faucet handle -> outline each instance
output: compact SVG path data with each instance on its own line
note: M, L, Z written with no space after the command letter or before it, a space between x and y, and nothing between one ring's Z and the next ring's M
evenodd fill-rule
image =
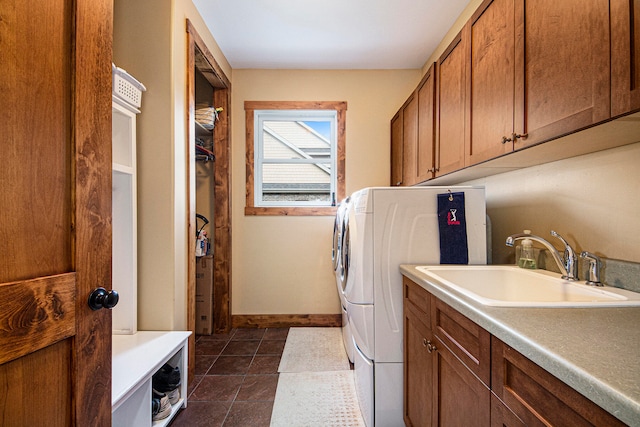
M578 280L578 266L577 257L574 250L570 245L560 234L553 230L549 232L553 236L557 238L563 243L564 247L564 264L568 275L561 278L569 280Z
M588 279L586 282L587 285L596 286L604 286L600 280L600 275L602 264L600 257L587 251L583 251L580 256L584 258L589 260Z
M550 233L553 236L557 238L563 243L564 247L565 257L569 252L569 254L573 254L573 250L569 244L560 234L553 230L551 230Z

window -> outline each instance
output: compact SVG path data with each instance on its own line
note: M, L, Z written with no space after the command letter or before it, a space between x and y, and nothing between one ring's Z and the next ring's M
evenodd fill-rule
M345 123L346 103L342 102L247 102L245 104L247 135L246 143L247 157L247 196L245 214L250 215L334 215L335 206L344 196Z

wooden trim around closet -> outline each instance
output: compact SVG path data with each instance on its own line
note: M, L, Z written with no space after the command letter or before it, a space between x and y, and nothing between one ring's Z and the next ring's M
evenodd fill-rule
M214 199L215 213L212 223L213 228L211 233L214 269L213 274L213 331L217 333L225 333L231 330L231 207L230 130L231 83L198 33L191 22L187 18L186 27L188 48L187 71L187 95L188 107L186 120L188 124L188 189L188 250L187 321L189 330L193 332L189 340L189 380L195 377L195 303L196 285L195 274L196 270L195 259L196 224L195 219L196 202L195 191L195 138L193 122L195 121L195 67L201 72L214 88L214 104L223 108L213 132L215 164L213 175L214 185ZM196 61L196 48L203 55Z

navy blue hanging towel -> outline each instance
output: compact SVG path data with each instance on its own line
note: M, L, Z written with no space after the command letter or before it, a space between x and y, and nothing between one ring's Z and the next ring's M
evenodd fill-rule
M438 215L440 246L440 264L468 264L468 249L465 210L464 192L450 193L438 194Z

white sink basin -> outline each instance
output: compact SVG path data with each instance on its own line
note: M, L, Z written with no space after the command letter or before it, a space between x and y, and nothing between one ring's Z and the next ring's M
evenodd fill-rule
M482 304L490 306L521 307L585 307L640 306L640 293L609 287L591 287L582 282L571 282L561 279L559 274L541 270L527 270L512 266L499 266L495 265L481 266L439 266L420 266L416 268L442 285L453 289L469 297Z

